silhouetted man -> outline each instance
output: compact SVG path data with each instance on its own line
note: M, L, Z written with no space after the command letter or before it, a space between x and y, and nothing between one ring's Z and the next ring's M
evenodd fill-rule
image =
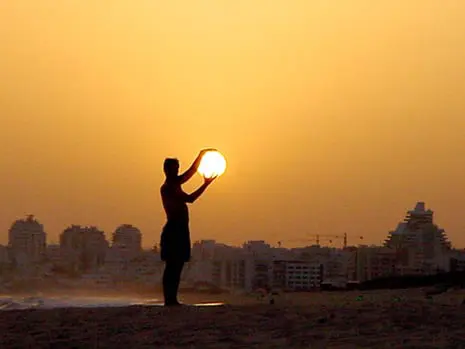
M206 149L201 151L197 158L188 170L180 175L178 174L179 168L179 160L171 158L164 159L164 171L167 178L161 188L161 194L163 205L167 218L167 222L164 227L161 236L161 258L165 263L165 268L163 276L163 287L165 306L173 306L180 305L177 299L177 295L179 287L181 274L185 263L189 261L191 256L191 246L189 226L189 214L187 204L195 202L216 177L210 178L204 178L204 184L199 187L195 192L188 194L182 190L181 185L190 179L196 172L205 153L214 149Z

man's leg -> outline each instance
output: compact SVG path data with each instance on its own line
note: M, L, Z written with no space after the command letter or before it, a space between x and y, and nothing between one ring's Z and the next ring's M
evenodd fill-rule
M174 261L165 261L165 268L163 276L163 289L165 304L168 305L174 305L178 304L177 295L179 287L180 282L180 278L184 264L184 262Z
M179 288L181 278L182 270L183 270L184 262L176 262L175 267L175 273L174 271L175 280L173 286L173 292L176 302L178 302L177 300L177 296Z
M175 294L173 299L173 291L174 287L173 286L175 283L175 276L176 270L175 265L176 264L171 261L166 261L165 263L165 267L163 277L163 289L164 299L165 305L167 305L175 303Z

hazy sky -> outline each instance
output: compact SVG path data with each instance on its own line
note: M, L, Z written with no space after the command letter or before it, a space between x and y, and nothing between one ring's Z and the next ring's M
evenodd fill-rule
M203 147L217 147L229 161L227 171L191 209L192 239L211 238L236 245L248 239L282 240L304 238L317 233L363 235L366 242L379 243L415 203L421 199L436 212L437 223L447 231L454 245L465 246L465 154L465 0L345 0L237 0L233 1L79 0L18 0L0 1L0 242L6 243L8 228L14 220L32 212L44 224L52 242L68 224L98 225L109 234L121 223L131 223L141 228L146 246L156 243L165 220L158 192L163 179L162 162L165 156L177 156L185 169ZM198 175L185 189L193 190L202 181Z

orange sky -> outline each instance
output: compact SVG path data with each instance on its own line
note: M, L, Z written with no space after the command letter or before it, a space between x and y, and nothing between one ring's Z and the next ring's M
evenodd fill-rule
M33 212L44 225L52 242L68 224L98 225L109 234L121 223L132 223L143 230L145 246L157 242L164 219L158 191L163 179L161 166L164 156L177 156L186 168L202 147L215 146L228 158L228 170L192 208L192 239L212 238L235 245L247 239L281 240L302 238L310 234L339 234L346 231L353 236L365 235L365 242L379 243L416 201L423 200L436 212L437 222L444 228L455 245L464 246L465 170L465 20L464 0L317 1L299 0L174 1L128 0L96 1L17 0L0 2L0 133L0 242L6 243L8 226L16 219ZM189 191L202 182L198 177L185 188Z

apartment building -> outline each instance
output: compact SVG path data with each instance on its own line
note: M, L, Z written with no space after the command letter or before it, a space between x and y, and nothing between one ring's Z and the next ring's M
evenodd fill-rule
M384 277L392 276L398 273L398 252L395 250L387 247L373 246L359 246L359 247L351 251L351 257L348 272L350 281L357 281L362 282L373 279Z
M317 262L302 261L294 260L290 261L284 260L277 260L273 262L273 280L272 284L274 289L278 289L292 291L307 291L319 288L322 280L323 272L323 266Z
M112 236L112 248L117 249L126 254L128 259L136 257L142 250L142 235L140 230L136 227L127 223L122 225L118 226Z
M70 270L87 273L97 270L105 264L105 258L109 245L105 237L104 232L93 226L89 227L84 227L77 225L72 225L64 230L60 236L60 246L65 257L65 263Z
M27 265L36 263L41 261L44 259L46 251L46 233L42 224L35 219L33 215L29 215L24 219L17 220L13 223L8 232L8 245L11 251L13 259L15 260L16 265L23 264Z

